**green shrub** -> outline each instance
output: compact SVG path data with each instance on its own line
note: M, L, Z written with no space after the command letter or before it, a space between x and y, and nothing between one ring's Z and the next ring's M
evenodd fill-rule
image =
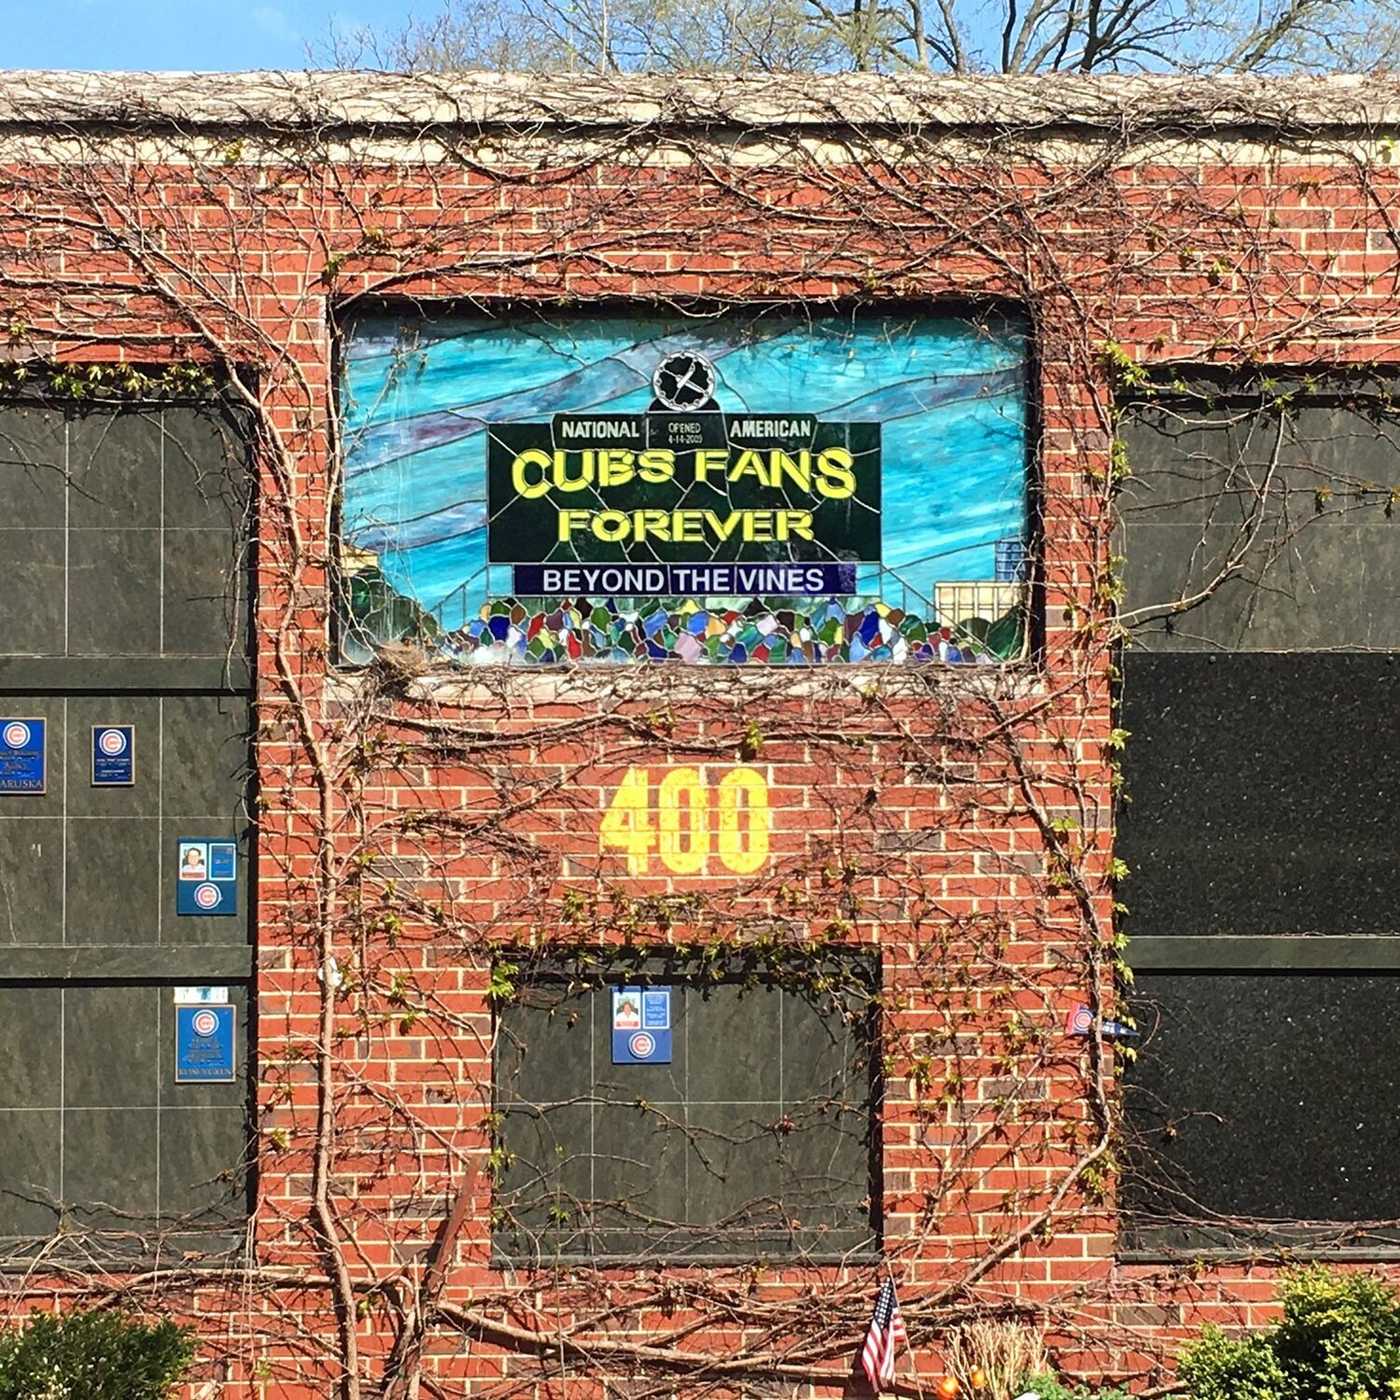
M1126 1391L1115 1389L1098 1390L1090 1388L1067 1385L1062 1378L1048 1372L1043 1372L1028 1376L1021 1385L1018 1393L1033 1392L1042 1400L1132 1400Z
M167 1321L152 1325L115 1311L93 1311L54 1316L40 1313L21 1328L0 1332L0 1400L163 1400L188 1371L195 1353L194 1334Z
M1179 1373L1194 1400L1279 1400L1292 1393L1268 1335L1256 1334L1237 1339L1228 1337L1216 1327L1206 1327L1200 1340L1187 1350L1180 1362Z
M1395 1288L1373 1275L1315 1266L1286 1274L1280 1283L1281 1319L1276 1325L1236 1339L1210 1327L1181 1357L1178 1374L1192 1400L1400 1400L1400 1299Z

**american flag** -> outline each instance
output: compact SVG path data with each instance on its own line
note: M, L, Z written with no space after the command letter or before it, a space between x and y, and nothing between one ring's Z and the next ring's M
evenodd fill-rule
M888 1279L880 1290L861 1354L861 1364L873 1390L878 1393L893 1381L896 1351L907 1339L893 1281Z

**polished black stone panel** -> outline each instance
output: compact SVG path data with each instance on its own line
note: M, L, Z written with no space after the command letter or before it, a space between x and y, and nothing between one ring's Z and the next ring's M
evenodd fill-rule
M1125 1218L1124 1243L1129 1248L1199 1249L1273 1240L1355 1248L1396 1243L1396 1231L1348 1227L1348 1223L1400 1219L1400 1055L1400 977L1339 974L1140 974L1132 1008L1144 1035L1137 1059L1127 1066L1125 1100L1131 1147L1120 1201Z
M1400 846L1395 837L1395 814L1400 811L1400 662L1390 655L1146 654L1130 650L1122 657L1121 726L1131 732L1123 758L1124 798L1118 809L1116 851L1132 872L1121 888L1129 934L1157 936L1224 934L1391 934L1400 930Z

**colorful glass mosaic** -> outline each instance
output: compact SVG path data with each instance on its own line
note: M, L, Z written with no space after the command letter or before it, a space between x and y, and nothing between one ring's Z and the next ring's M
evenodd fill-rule
M650 601L639 608L623 608L610 598L596 603L583 598L561 600L550 612L540 611L538 600L494 599L464 629L435 638L443 652L480 662L526 661L541 664L593 661L677 660L694 663L809 664L823 662L939 661L961 663L997 661L1021 653L1020 617L1014 612L991 624L979 619L959 627L931 627L921 618L880 602L848 603L836 599L820 600L799 611L789 600L753 600L743 609L708 607L695 600Z
M381 642L412 638L460 662L536 665L673 661L692 664L987 663L1023 655L1027 501L1024 330L1015 322L866 314L807 319L732 314L713 319L582 314L414 321L364 318L347 332L342 400L347 451L342 520L347 599L342 651L351 662L368 660ZM669 583L775 580L799 596L613 596L596 584L643 577ZM571 444L571 435L623 438L619 448ZM520 589L567 580L575 584L544 598Z

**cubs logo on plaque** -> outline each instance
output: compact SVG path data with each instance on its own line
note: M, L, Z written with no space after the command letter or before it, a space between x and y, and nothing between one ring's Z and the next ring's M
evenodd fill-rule
M671 988L626 986L612 989L612 1063L617 1064L670 1064L672 1056Z

